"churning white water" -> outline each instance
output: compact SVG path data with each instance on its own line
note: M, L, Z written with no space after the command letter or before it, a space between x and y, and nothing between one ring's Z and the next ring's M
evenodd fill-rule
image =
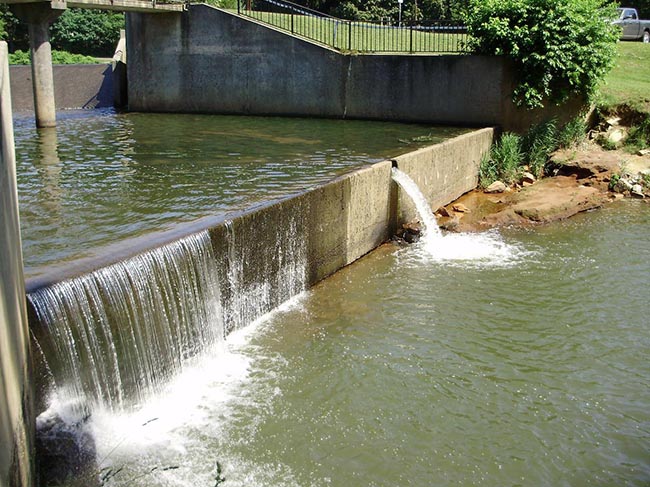
M426 199L415 182L405 173L396 168L392 168L392 178L412 200L420 217L423 228L422 239L415 245L416 253L409 253L409 258L452 264L456 263L478 265L509 265L527 253L519 247L506 243L497 231L489 231L481 234L453 233L443 235L439 228L434 214Z

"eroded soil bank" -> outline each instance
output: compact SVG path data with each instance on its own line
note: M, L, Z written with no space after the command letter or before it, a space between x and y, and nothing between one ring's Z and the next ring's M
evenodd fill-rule
M587 143L580 147L555 153L552 160L555 167L555 175L533 182L524 182L499 193L487 193L480 189L473 190L436 212L440 226L449 231L467 232L480 231L499 226L532 226L568 218L580 212L595 209L617 199L628 197L642 198L650 204L650 186L641 184L642 192L630 191L631 186L624 185L626 176L641 183L644 175L650 175L650 155L634 155L621 151L607 151L592 143ZM616 184L620 179L624 179L620 184Z

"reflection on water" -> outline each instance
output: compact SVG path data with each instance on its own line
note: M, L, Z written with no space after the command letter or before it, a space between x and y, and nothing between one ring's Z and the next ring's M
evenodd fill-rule
M36 272L35 267L90 254L94 248L123 238L161 229L205 215L244 209L255 203L301 191L358 166L391 157L423 145L438 142L463 132L459 129L377 122L212 116L204 115L116 114L110 111L73 111L60 113L57 129L37 131L28 117L15 120L17 164L25 263L28 275Z
M396 250L387 246L327 279L297 302L227 341L227 351L211 356L169 386L158 402L152 400L137 415L123 416L95 412L92 421L104 465L120 471L109 485L130 486L214 485L218 460L229 486L395 486L400 485L647 486L650 481L650 339L647 316L650 263L650 205L629 202L532 231L509 230L500 237L514 253L523 252L524 258L507 258L503 265L475 266L428 259L417 249Z

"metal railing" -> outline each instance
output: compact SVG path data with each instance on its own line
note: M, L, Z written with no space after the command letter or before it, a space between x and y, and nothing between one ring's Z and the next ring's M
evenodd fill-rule
M431 21L404 21L399 25L361 21L352 21L336 18L294 3L281 0L238 0L238 14L320 43L341 51L358 52L462 54L466 52L467 31L463 25L452 21L439 20Z

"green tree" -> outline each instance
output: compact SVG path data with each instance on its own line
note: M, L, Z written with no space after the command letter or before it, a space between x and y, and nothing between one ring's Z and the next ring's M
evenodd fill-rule
M94 56L102 56L107 57L112 56L120 35L120 29L124 29L124 15L98 10L74 9L68 9L51 25L51 40L53 48L66 51Z
M613 66L616 53L616 43L620 31L608 21L615 16L615 5L603 0L470 0L466 18L466 22L470 38L470 47L475 53L508 56L515 66L517 84L513 96L515 103L530 108L541 107L548 102L559 104L575 94L589 99L595 93L599 83Z

